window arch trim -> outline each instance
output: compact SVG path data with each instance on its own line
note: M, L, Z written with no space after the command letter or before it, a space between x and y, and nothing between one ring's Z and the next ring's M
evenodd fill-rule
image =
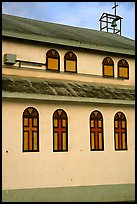
M52 49L51 49L47 51L46 56L46 69L51 71L60 72L60 57L58 52L56 51L58 50Z
M53 116L53 152L68 152L68 120L67 113L62 109L58 109L54 111Z
M103 77L107 77L114 78L114 64L113 60L109 57L105 57L102 62L102 67Z
M101 112L97 110L94 110L90 115L90 151L104 151L104 140L103 125L103 117Z
M122 151L120 150L125 150L129 149L127 147L127 122L125 114L122 112L121 111L117 112L114 116L114 140L115 148L116 152L118 150Z
M64 71L67 72L73 73L77 73L77 57L75 53L71 51L69 51L65 54L64 59ZM71 68L72 69L68 69L67 66L70 66Z
M122 59L118 61L118 78L123 79L129 79L129 66L128 62L124 59Z
M36 108L32 107L27 107L23 112L23 143L23 148L22 146L23 152L39 152L39 114Z

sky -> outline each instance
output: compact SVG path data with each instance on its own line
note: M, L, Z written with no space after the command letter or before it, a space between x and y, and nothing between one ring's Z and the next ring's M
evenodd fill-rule
M114 9L111 8L114 6L114 2L2 2L2 13L14 15L43 21L62 24L67 25L80 27L92 29L96 30L100 30L100 24L99 20L102 14L105 12L105 13L114 14ZM135 40L135 2L130 1L128 2L115 2L119 5L117 7L116 14L122 17L122 30L121 35L129 38Z

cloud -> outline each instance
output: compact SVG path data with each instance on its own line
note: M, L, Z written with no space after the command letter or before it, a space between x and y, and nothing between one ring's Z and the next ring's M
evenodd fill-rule
M134 2L130 2L130 3L125 2L122 4L123 3L119 4L119 12L123 18L122 23L122 35L127 36L130 38L135 39L135 6Z
M45 2L2 2L2 13L8 14L15 15L23 17L25 17L41 20L46 20L47 17L47 20L50 16L50 14L48 10Z
M101 4L101 10L98 6L98 3L94 2L92 3L86 2L86 4L83 2L66 2L64 3L60 3L62 4L56 3L57 4L50 3L50 8L52 8L52 12L54 20L55 21L59 23L81 26L93 28L98 27L99 23L99 18L106 7L106 5L105 4ZM108 8L110 7L108 6L107 6ZM61 5L63 6L60 6ZM92 26L94 27L91 27Z
M51 12L54 17L54 22L59 23L89 28L99 30L99 19L104 12L112 14L114 14L114 10L111 8L115 5L114 4L113 2L86 2L66 2L62 4L59 4L63 6L61 7L57 2L54 6L52 2L51 4L52 10ZM117 14L123 17L122 24L122 35L129 37L133 39L135 38L135 25L134 27L135 21L135 4L130 2L117 2L118 5L117 10Z
M31 6L29 2L2 2L2 12L5 13L17 15L22 15L20 16L25 15L28 13L28 9L25 9L29 6Z

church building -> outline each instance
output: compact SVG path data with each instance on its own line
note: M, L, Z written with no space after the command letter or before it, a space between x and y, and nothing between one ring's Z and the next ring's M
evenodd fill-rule
M93 202L124 201L135 201L135 41L119 34L90 29L59 24L25 18L6 14L2 14L2 192L2 202Z

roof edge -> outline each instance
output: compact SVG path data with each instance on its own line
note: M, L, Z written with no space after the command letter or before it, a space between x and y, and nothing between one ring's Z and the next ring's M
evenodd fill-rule
M106 47L101 46L97 46L80 42L78 41L64 39L58 38L56 38L44 36L39 35L31 34L31 38L30 35L20 33L16 32L14 32L3 30L2 32L2 36L10 37L15 38L34 41L48 43L56 44L61 45L70 46L80 48L84 48L94 50L109 52L114 53L122 54L126 54L134 56L135 55L135 51L132 51L128 49L122 49L112 48L109 46L104 46Z
M30 94L26 93L12 92L13 93L4 91L2 93L2 98L20 99L31 100L35 100L50 101L54 101L67 102L71 102L88 103L108 104L121 105L135 105L135 101L131 100L123 100L111 99L93 98L80 97L62 96L45 95L43 94Z

